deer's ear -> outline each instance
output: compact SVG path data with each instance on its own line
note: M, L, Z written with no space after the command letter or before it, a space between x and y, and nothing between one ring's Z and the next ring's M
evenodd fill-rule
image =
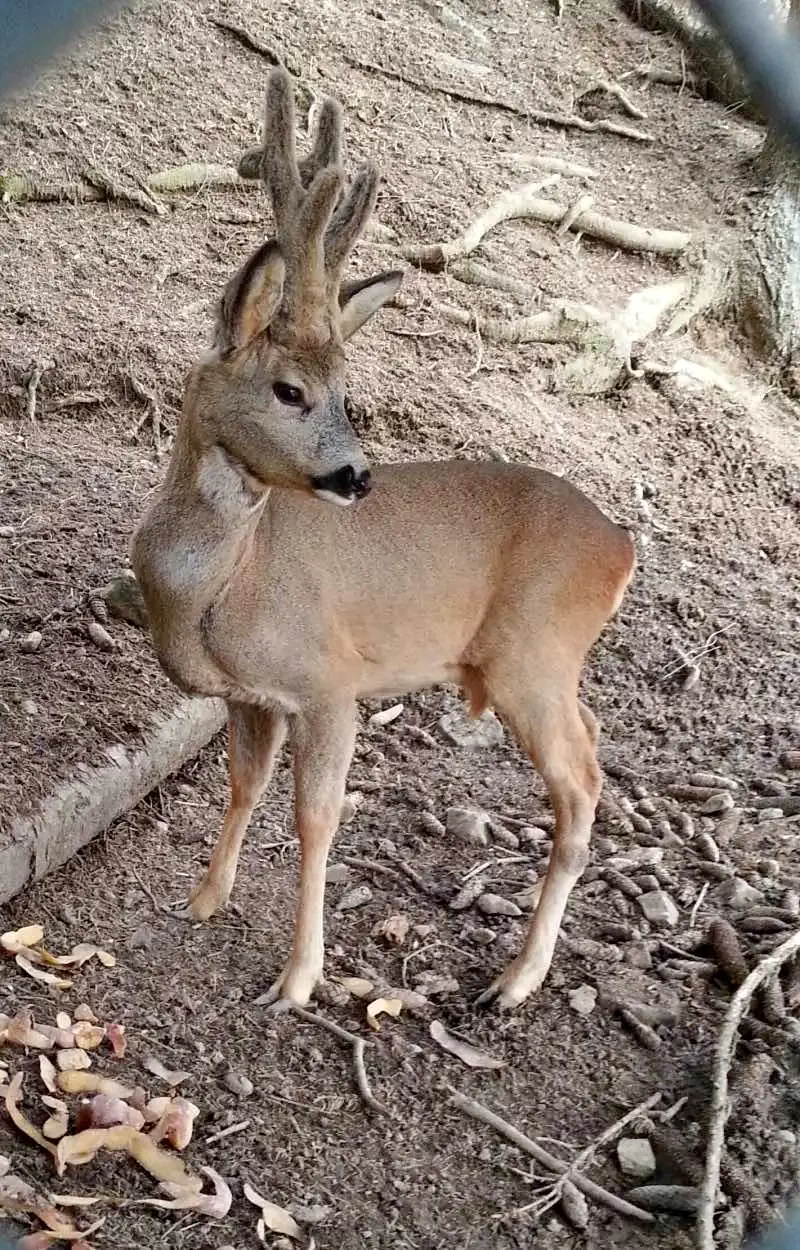
M388 271L364 280L342 283L339 293L340 317L340 327L343 340L348 340L369 318L394 297L403 280L403 271Z
M285 273L285 263L277 243L273 239L262 246L249 260L230 282L220 302L217 325L216 344L222 350L229 350L244 346L267 328L281 303Z

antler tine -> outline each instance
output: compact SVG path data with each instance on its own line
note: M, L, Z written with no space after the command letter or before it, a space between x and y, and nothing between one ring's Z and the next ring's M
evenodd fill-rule
M297 166L295 139L295 111L292 85L287 70L275 67L270 73L267 84L260 170L261 177L268 191L272 204L278 239L283 242L291 228L298 208L302 200L303 190Z
M335 295L340 281L345 262L357 239L362 232L373 210L376 201L380 174L377 167L371 163L362 167L356 175L347 193L333 215L325 235L325 261L326 275Z
M341 106L334 99L326 98L321 104L316 122L314 139L311 152L298 165L300 179L304 188L308 188L320 171L331 166L340 167L342 160L342 139L343 117Z
M291 321L302 320L311 325L317 315L324 315L328 306L324 242L333 209L342 188L342 173L333 166L320 171L306 193L295 222L291 263L287 268L283 302L283 313Z

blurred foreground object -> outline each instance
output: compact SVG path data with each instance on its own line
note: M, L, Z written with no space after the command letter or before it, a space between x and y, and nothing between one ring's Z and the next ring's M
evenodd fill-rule
M0 98L22 84L25 78L44 67L54 54L87 28L102 18L111 16L122 7L121 0L0 0Z

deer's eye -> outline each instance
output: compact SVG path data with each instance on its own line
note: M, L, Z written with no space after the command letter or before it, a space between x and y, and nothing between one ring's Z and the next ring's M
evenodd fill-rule
M301 407L304 405L304 398L303 393L300 388L284 382L276 381L273 385L273 392L278 401L288 406Z

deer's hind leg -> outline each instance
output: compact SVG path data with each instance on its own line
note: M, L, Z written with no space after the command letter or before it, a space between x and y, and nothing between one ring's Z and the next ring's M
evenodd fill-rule
M478 1000L485 1003L494 999L501 1008L515 1008L542 985L551 963L559 929L570 892L588 862L590 832L601 787L601 774L596 757L598 726L593 714L577 699L577 675L569 665L560 673L552 655L542 658L542 666L535 672L527 661L524 671L515 673L511 682L487 672L487 683L492 699L511 727L547 784L556 818L552 852L539 902L530 924L522 951Z
M231 795L220 835L215 847L206 873L191 895L188 910L193 919L205 920L227 904L234 884L241 846L254 809L270 779L276 758L286 735L286 717L277 709L238 704L228 704L228 748Z

